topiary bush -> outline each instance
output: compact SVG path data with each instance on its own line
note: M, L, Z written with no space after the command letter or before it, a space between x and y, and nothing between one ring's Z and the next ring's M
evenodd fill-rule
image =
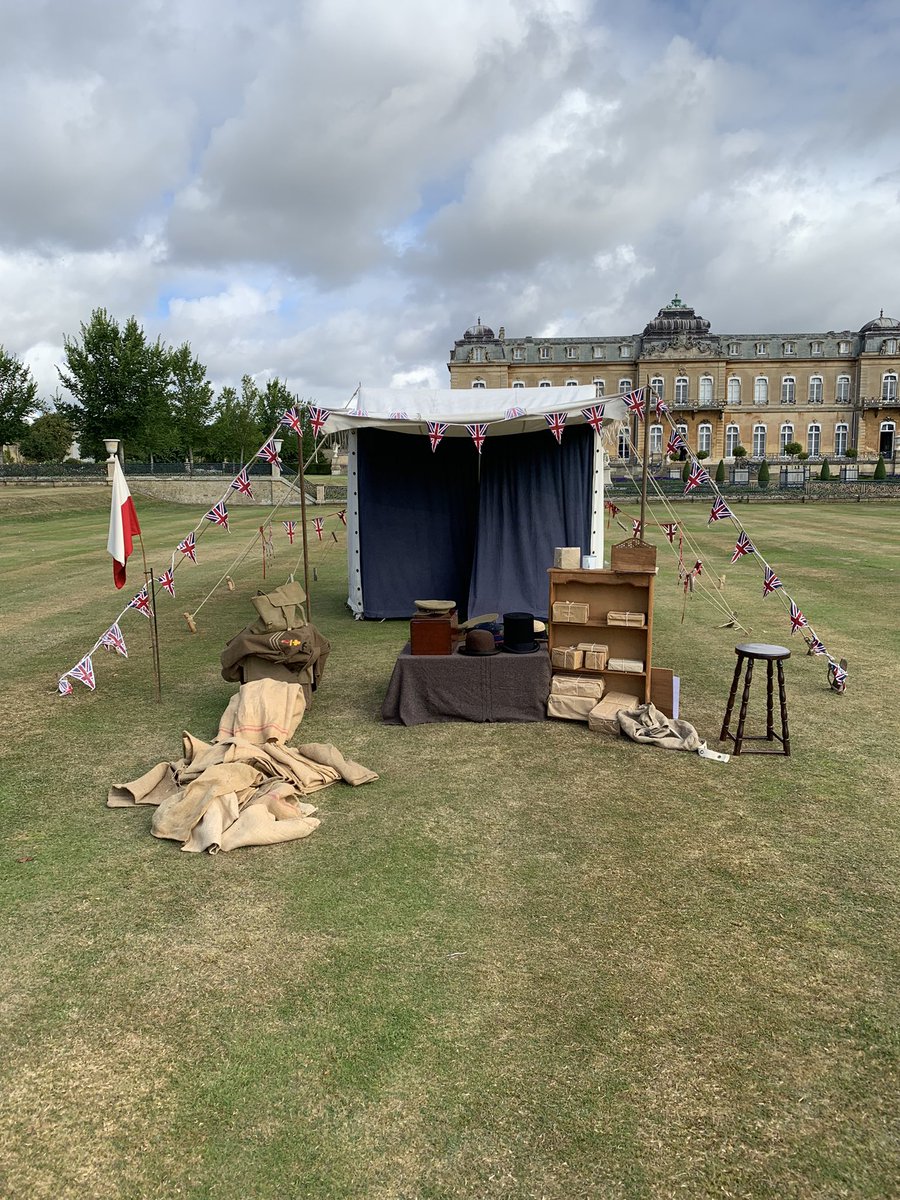
M758 487L761 489L765 489L768 487L770 475L769 468L767 461L763 460L759 469L757 480Z
M877 481L884 480L887 473L883 455L879 455L872 478Z
M720 458L715 474L715 481L718 485L725 481L725 467L724 460Z
M829 462L827 458L824 458L822 463L819 477L821 481L826 481L830 480L832 476Z

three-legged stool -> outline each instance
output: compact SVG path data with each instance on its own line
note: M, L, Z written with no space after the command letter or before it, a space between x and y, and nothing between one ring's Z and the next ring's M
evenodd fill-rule
M734 742L733 755L744 753L790 755L790 745L787 710L782 661L790 657L790 650L782 646L750 643L736 646L737 662L719 741L730 739ZM753 669L755 661L765 661L767 666L767 731L765 735L748 736L744 733ZM736 732L732 734L729 728L741 672L746 663L746 671ZM773 671L777 666L777 672L782 731L780 735L775 732L773 714ZM754 741L781 742L782 748L743 750L744 741Z

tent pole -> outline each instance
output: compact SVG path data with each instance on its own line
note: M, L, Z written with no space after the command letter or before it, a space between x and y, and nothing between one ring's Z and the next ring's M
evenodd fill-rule
M642 458L641 491L640 522L640 542L645 541L645 518L647 494L650 427L650 403L651 391L649 384L645 385L644 428Z
M302 432L297 432L298 446L298 463L301 501L302 535L304 578L304 589L306 593L306 613L307 623L311 623L312 617L309 581L308 544L306 517L306 498Z
M593 439L593 465L591 489L591 512L590 553L598 558L602 567L605 553L603 521L605 486L602 435L598 430L594 430Z

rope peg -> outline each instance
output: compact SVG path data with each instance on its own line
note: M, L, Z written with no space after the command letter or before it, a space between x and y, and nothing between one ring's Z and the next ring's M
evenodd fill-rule
M193 635L197 633L197 627L193 615L188 612L184 612L182 615L187 624L190 631Z
M235 585L234 581L230 575L226 575L226 583L227 589L231 592L235 592Z

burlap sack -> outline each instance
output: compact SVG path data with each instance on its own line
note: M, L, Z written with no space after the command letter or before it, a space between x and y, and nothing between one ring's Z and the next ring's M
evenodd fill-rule
M588 718L589 729L594 732L610 733L618 737L621 732L618 717L620 711L633 709L639 706L641 700L636 696L618 692L610 692L590 712Z

